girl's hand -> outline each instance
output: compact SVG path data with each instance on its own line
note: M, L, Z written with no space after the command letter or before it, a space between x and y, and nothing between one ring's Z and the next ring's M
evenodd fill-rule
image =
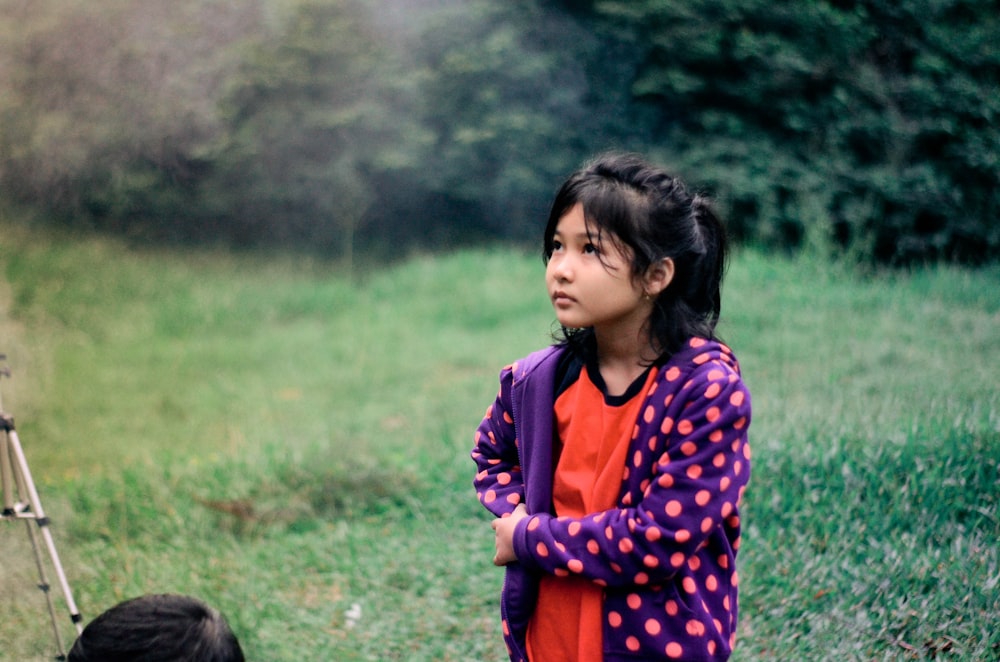
M517 522L528 515L524 504L519 504L511 515L495 519L491 524L496 536L495 540L496 552L493 563L498 566L502 566L517 560L513 545L513 535Z

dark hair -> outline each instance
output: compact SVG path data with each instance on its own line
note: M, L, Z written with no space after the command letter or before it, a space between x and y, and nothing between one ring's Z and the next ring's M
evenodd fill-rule
M672 258L675 275L669 285L657 296L648 326L651 341L664 358L678 351L691 336L716 339L715 329L721 310L721 287L727 264L727 241L724 228L705 197L690 192L683 182L634 154L608 153L598 157L570 176L557 193L550 212L544 235L544 259L546 264L553 253L553 237L559 220L577 203L581 203L588 230L600 241L608 240L631 256L631 273L634 278L641 278L650 266L664 258ZM557 339L578 350L588 346L593 329L563 329Z
M67 658L68 662L244 662L244 656L236 637L221 614L197 599L180 595L154 594L139 597L119 603L98 616L83 631L74 644Z

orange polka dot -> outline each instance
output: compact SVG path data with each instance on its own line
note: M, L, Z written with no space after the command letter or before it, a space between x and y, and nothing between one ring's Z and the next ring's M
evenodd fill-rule
M641 607L642 603L641 598L636 593L631 593L627 596L626 603L632 610L637 610Z
M731 513L734 507L731 502L725 502L722 507L721 512L721 516L726 519Z
M648 554L643 557L643 564L647 567L651 568L655 568L659 566L659 559L654 555Z
M742 463L738 460L734 463L733 468L734 474L738 476L741 472L742 468Z
M664 399L664 407L668 407L671 403L674 397L673 393L669 393Z
M697 450L697 445L691 441L687 441L681 445L680 451L686 456L690 456L694 454Z
M721 386L716 382L712 382L706 389L704 393L704 397L710 399L717 397L721 391Z
M510 630L508 622L506 619L502 619L502 629L505 636L509 636L510 634Z
M613 538L613 532L612 527L608 526L605 530L605 535L608 540L612 540Z
M647 619L645 623L645 629L648 634L655 636L660 633L662 628L661 623L654 619Z
M665 652L668 657L672 659L680 659L683 655L683 649L680 644L675 642L671 642L665 647Z
M719 418L721 413L718 407L713 406L709 408L706 412L706 419L710 422L715 422Z
M751 450L750 445L745 443L743 446L743 453L744 457L748 460L751 459Z
M704 506L710 501L711 497L711 493L707 490L700 490L695 496L696 503L700 506Z
M688 561L688 567L693 571L697 571L701 565L701 561L699 557L693 555Z
M711 517L707 517L702 520L701 526L701 532L706 533L711 530L714 526L714 522Z
M580 531L582 527L581 523L577 521L572 521L567 528L567 531L570 536L576 536Z
M676 616L679 612L679 608L677 602L673 600L667 600L665 604L665 610L668 615L672 616Z
M705 625L700 621L691 618L686 624L686 630L689 635L694 636L703 636L706 631Z
M669 434L673 428L674 420L670 417L665 417L662 422L660 429L663 434Z
M541 557L548 557L549 553L549 549L543 542L539 542L536 546L536 553Z
M709 640L707 644L707 651L710 656L714 656L716 651L716 642L713 640Z
M723 597L723 606L726 611L730 611L730 599L728 595Z
M599 544L594 540L588 540L586 547L589 553L593 555L599 554L600 550Z
M616 628L621 626L623 621L622 615L615 611L610 611L608 615L608 619L609 625Z
M728 569L729 565L729 559L727 555L723 554L718 557L717 562L721 569Z
M636 574L633 578L633 582L635 585L642 586L648 584L649 580L649 575L643 572L641 572Z
M657 479L657 483L664 488L668 488L672 487L674 483L674 477L670 474L663 474Z
M557 541L553 543L557 549L560 553L565 553L567 548L566 547L563 543Z
M658 437L654 435L654 436L650 437L647 443L647 447L648 447L650 451L654 451L658 444Z
M509 413L505 411L504 411L503 415L503 419L506 423L510 424L514 423L513 419Z
M680 552L676 552L670 556L670 562L672 567L678 568L684 564L685 558L684 554Z
M645 530L645 537L648 541L653 542L658 541L662 536L662 531L658 528L652 527Z
M729 400L732 405L738 407L742 405L744 401L745 395L743 391L737 390L731 394Z
M689 478L693 479L697 479L701 476L703 471L701 465L694 464L688 467L686 474Z
M511 481L511 476L508 472L503 472L497 475L497 482L501 485L508 485Z
M718 443L722 441L724 437L722 430L717 429L711 432L709 436L709 440L714 443Z
M726 461L726 457L724 453L718 453L713 457L712 464L717 468L722 468Z
M565 578L570 576L570 573L566 570L561 568L557 568L553 570L553 574L557 577Z
M693 595L697 592L697 587L695 582L693 578L689 577L685 577L682 581L682 586L686 593Z
M731 483L731 479L727 476L723 476L720 481L720 491L725 492L729 487Z
M667 515L671 517L676 517L681 514L683 509L682 505L679 501L675 500L671 500L666 504L665 509Z
M698 348L703 346L707 343L706 339L698 337L693 337L690 341L690 346L693 348Z
M634 544L631 539L627 538L623 538L618 542L618 547L621 552L626 554L631 552L634 548Z
M682 435L686 435L690 434L693 430L693 425L691 421L686 419L682 419L677 425L678 433Z
M539 517L533 517L529 522L527 526L527 530L532 531L537 530L541 523Z
M667 370L665 376L666 380L672 382L676 380L680 377L681 373L680 369L674 366Z
M567 566L569 570L573 572L578 574L582 572L584 568L584 564L580 560L576 559L572 559L567 562Z
M484 495L483 499L484 503L488 504L494 502L497 496L495 490L487 490Z
M721 370L717 368L713 368L707 375L707 379L711 381L715 381L721 379L725 376L725 373Z
M701 365L711 360L711 355L708 353L703 353L696 356L691 361L697 365Z
M637 652L640 648L640 643L638 639L634 636L630 636L626 638L626 646L630 651Z
M633 459L633 465L638 468L642 465L642 461L643 455L641 450L637 450L634 454Z
M516 505L520 503L521 499L521 495L518 493L511 493L506 496L506 501L512 505Z
M741 417L733 424L733 428L737 430L741 430L746 424L746 417Z
M718 588L718 579L714 575L710 575L706 578L705 583L706 589L711 592L715 592Z
M675 533L675 540L679 543L684 543L688 542L691 538L691 532L685 529L678 529Z

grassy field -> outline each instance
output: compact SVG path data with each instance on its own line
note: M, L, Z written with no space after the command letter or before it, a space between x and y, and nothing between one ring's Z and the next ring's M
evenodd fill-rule
M491 565L492 534L471 488L471 435L496 391L499 367L547 342L552 322L538 257L504 249L415 258L349 277L328 265L285 256L133 250L107 240L43 236L0 224L0 352L7 352L13 377L0 383L5 409L13 414L84 621L122 599L149 592L183 592L202 597L225 612L252 660L504 660L496 605L502 574ZM741 555L741 637L734 660L991 660L1000 655L1000 270L931 269L863 276L839 266L746 253L734 257L726 292L722 333L740 357L754 400L753 475L744 508L745 536ZM4 521L0 525L0 661L52 660L54 640L23 528ZM73 637L67 613L59 611L66 640Z

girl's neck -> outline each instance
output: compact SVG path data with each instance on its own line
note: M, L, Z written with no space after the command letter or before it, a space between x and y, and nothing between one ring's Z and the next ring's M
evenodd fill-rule
M608 395L621 395L654 362L658 355L643 333L637 337L617 336L611 338L596 336L597 365L608 391Z

